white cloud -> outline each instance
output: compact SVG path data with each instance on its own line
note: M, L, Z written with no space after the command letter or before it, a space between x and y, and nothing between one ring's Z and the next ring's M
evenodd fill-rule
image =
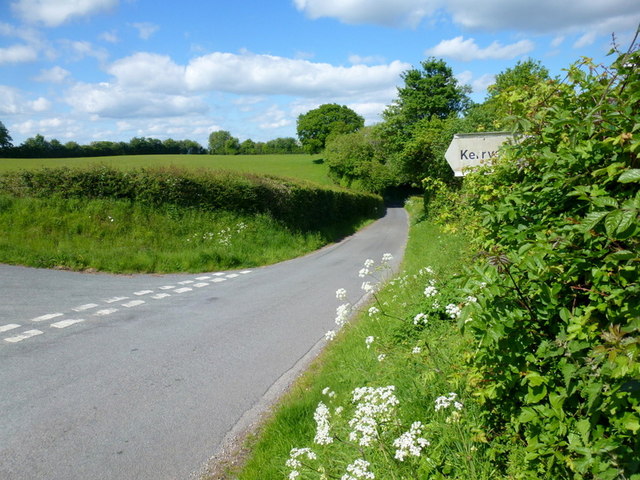
M260 129L271 130L291 125L293 123L291 117L276 105L271 105L267 110L254 118Z
M20 17L28 22L37 23L41 23L50 27L56 27L76 17L92 15L114 7L118 4L118 0L18 0L11 4L13 11Z
M41 70L40 74L33 79L39 82L54 83L62 83L70 76L70 72L67 70L58 66L56 66L49 69L45 69Z
M534 49L534 44L528 40L522 40L512 44L504 45L497 41L492 42L487 48L480 48L476 43L474 39L470 38L465 40L463 36L459 36L449 40L444 40L434 47L427 50L426 54L435 56L451 58L463 61L494 59L511 59L526 54Z
M159 26L148 22L139 22L137 23L132 23L131 26L138 30L138 34L140 38L146 40L150 38L159 28Z
M144 52L140 52L131 56L123 58L112 63L106 70L117 79L118 85L128 88L137 88L149 91L170 93L180 92L185 89L185 67L178 66L168 56Z
M195 113L204 113L208 108L200 98L181 95L173 95L128 88L115 84L106 83L94 84L79 83L67 91L66 102L78 111L110 118L161 117L187 115Z
M49 110L51 107L51 102L45 98L44 97L40 97L36 99L36 100L28 102L29 107L35 112L43 112Z
M0 85L0 113L4 114L13 115L37 113L45 111L51 107L51 103L43 97L38 97L37 99L33 100L26 99L24 94L16 88L4 85Z
M596 34L593 32L588 32L580 37L575 43L574 41L573 48L574 48L578 49L583 47L588 46L594 43L596 38Z
M337 18L344 23L354 24L371 23L389 26L415 28L423 18L434 13L440 2L435 0L305 0L294 0L296 7L312 19L327 17Z
M565 38L563 35L559 35L561 36L557 36L552 40L551 45L551 47L556 48L557 48L564 42Z
M258 95L269 94L299 95L306 96L342 96L384 88L396 84L401 73L411 67L407 63L396 61L389 64L370 67L362 65L343 67L267 55L246 54L240 55L216 52L192 60L186 68L186 85L193 91L217 90L227 92Z
M609 34L614 31L635 29L640 19L640 3L636 0L585 0L578 2L559 2L555 0L512 0L508 2L501 0L484 0L480 2L476 0L294 0L295 6L310 18L315 19L323 17L335 18L345 23L356 24L375 24L379 25L414 28L424 20L429 18L434 19L443 11L450 13L455 23L465 28L491 31L502 30L517 30L540 33L582 31L590 30L602 34Z
M118 43L120 39L119 38L116 32L117 31L111 30L113 31L106 31L99 35L99 38L109 43Z
M65 140L76 139L84 128L75 119L56 117L51 117L38 120L31 119L21 122L16 123L12 125L12 130L24 137L31 137L37 134L41 134L49 139L55 138Z
M85 41L79 41L61 40L60 44L69 51L69 58L75 61L81 60L86 57L92 57L101 62L105 62L109 55L106 49L99 47L95 47L91 42Z
M5 64L30 62L36 60L38 56L37 50L31 46L27 45L13 45L8 47L0 48L0 65Z

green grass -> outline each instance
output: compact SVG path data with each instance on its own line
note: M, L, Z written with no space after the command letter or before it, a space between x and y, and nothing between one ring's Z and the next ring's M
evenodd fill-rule
M24 169L37 169L47 167L85 167L91 165L106 165L117 168L130 169L145 167L160 167L173 166L192 169L206 169L227 170L260 174L266 174L290 178L301 179L321 184L328 185L332 184L327 175L328 171L326 164L322 163L320 155L291 154L293 155L239 155L235 156L217 155L135 155L121 156L35 159L21 158L0 158L0 173Z
M413 220L402 272L376 294L376 300L344 328L285 397L258 435L249 439L245 448L250 452L243 468L210 478L234 478L249 480L287 478L292 469L285 466L292 448L310 447L317 455L317 460L304 459L306 466L299 468L299 479L340 478L345 474L347 465L359 458L369 461L376 479L435 479L454 478L467 480L500 478L486 452L485 436L480 419L480 408L474 400L471 384L463 364L471 341L457 328L457 322L444 313L445 304L464 302L455 286L455 276L467 262L465 240L462 235L444 231L428 221L420 221L420 201L412 199L410 208ZM349 420L355 412L350 393L359 386L382 387L393 385L400 404L388 421L378 428L379 437L368 447L360 446L349 440ZM430 442L419 457L410 456L401 461L394 458L393 442L417 420L423 423L422 437ZM332 413L330 424L334 442L328 445L314 444L316 429L314 413L320 401L325 403ZM453 406L436 412L435 399L454 391L464 406L456 419ZM429 299L423 293L430 280L435 280L439 294ZM425 323L414 324L414 316L426 312L430 319ZM373 304L382 311L372 316L365 310ZM368 350L364 339L370 336L375 337ZM336 394L332 397L322 393L326 387ZM434 299L442 305L434 310ZM344 407L341 414L335 410L337 406ZM378 355L386 355L381 362ZM434 273L426 271L428 265Z
M269 264L302 255L321 247L332 240L331 236L341 233L336 231L301 233L292 231L266 215L244 215L222 211L215 212L171 206L156 208L120 200L101 199L97 200L49 198L43 199L0 196L0 262L50 268L91 269L110 272L199 272L217 269L251 267Z

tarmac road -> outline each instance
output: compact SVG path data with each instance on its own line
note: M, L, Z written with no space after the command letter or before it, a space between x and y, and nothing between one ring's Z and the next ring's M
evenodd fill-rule
M394 268L402 258L409 222L403 208L389 208L385 217L351 237L305 257L258 269L182 275L145 275L121 276L0 266L0 479L7 480L156 480L189 478L219 451L226 437L250 423L296 377L322 345L324 333L334 327L337 288L346 288L353 302L363 293L358 272L367 257L379 263L383 253L392 253Z

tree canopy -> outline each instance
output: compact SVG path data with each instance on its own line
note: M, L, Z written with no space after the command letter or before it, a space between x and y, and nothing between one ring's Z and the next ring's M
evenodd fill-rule
M299 116L297 122L297 133L300 141L306 152L312 154L319 153L324 149L328 136L333 135L351 133L356 131L364 126L364 119L359 115L348 107L335 104L324 104L319 107Z
M8 148L12 146L12 138L9 134L8 130L2 122L0 120L0 149Z

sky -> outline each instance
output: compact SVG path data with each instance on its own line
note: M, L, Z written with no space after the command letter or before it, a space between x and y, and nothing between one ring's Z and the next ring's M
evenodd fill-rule
M241 140L267 141L279 137L295 137L297 116L328 102L346 105L364 117L367 126L381 121L380 113L395 100L404 72L430 57L443 58L461 83L472 87L472 99L481 103L496 75L526 59L538 60L555 76L584 56L609 64L613 33L621 48L627 47L640 22L640 0L625 0L411 0L0 0L0 121L7 127L15 145L37 134L63 142L127 141L134 137L193 139L205 146L210 132L224 129Z

